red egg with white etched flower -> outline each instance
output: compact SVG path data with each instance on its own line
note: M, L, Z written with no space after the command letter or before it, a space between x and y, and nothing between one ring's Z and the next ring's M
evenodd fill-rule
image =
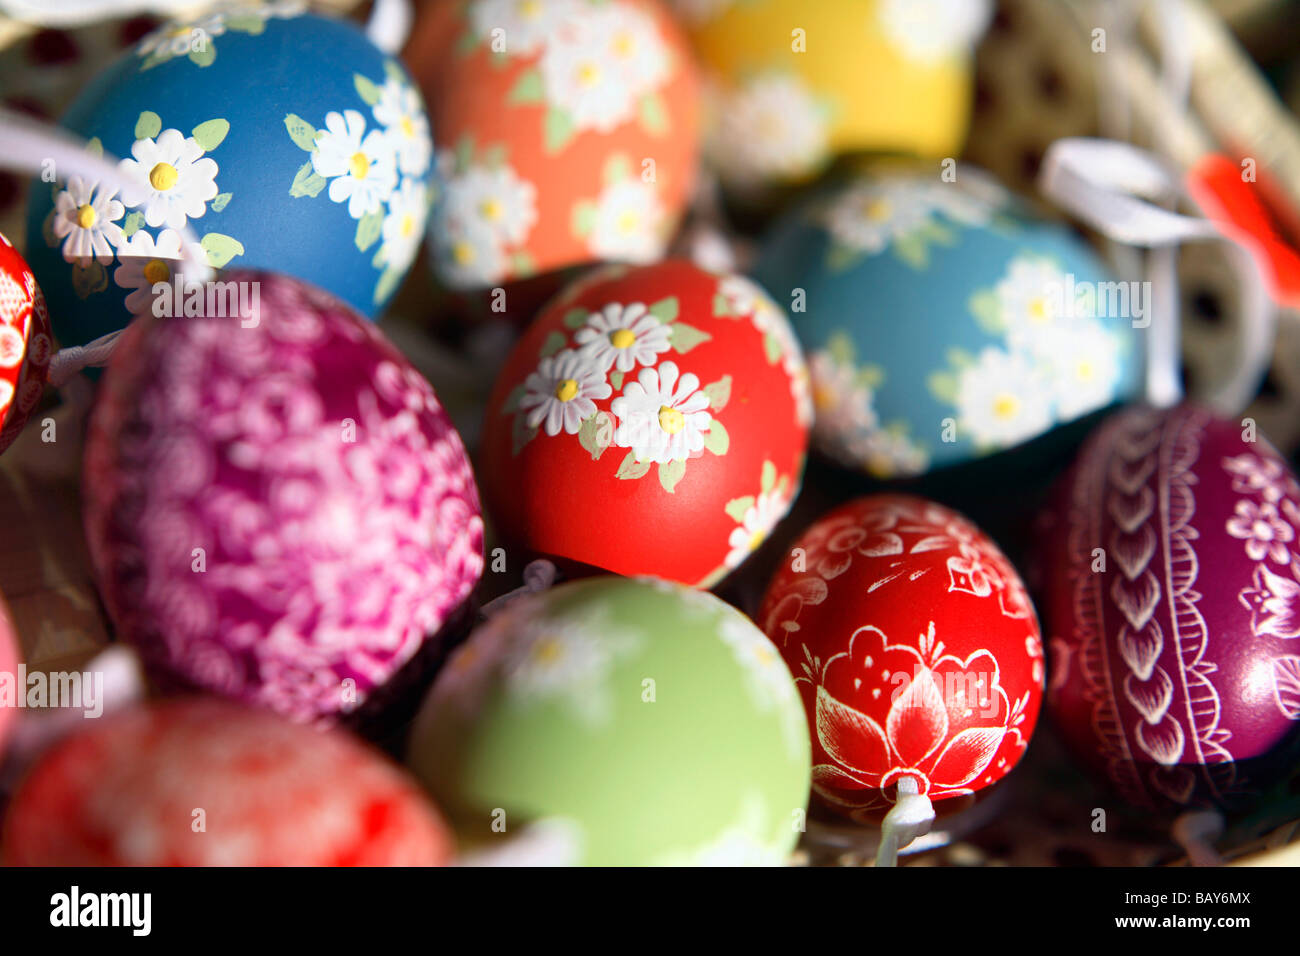
M971 794L1002 779L1021 758L1033 732L1042 699L1044 668L1037 618L1017 572L992 540L960 514L933 502L907 495L885 494L857 499L821 517L796 541L788 559L768 585L758 623L780 649L801 690L812 739L814 792L824 805L857 821L875 820L890 805L903 778L913 778L919 792L935 802Z
M4 235L0 234L0 452L4 451L15 439L40 399L48 376L48 367L53 354L53 339L44 299L29 266Z

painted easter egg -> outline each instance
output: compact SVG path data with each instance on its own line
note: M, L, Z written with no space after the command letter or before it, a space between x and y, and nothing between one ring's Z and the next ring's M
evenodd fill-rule
M970 794L1003 779L1022 756L1034 730L1042 698L1044 665L1037 618L1018 574L993 541L960 514L930 501L906 495L888 494L859 498L819 518L794 544L790 559L767 586L758 621L795 673L812 738L813 790L825 806L858 821L875 820L892 803L900 779L913 777L920 792L936 802Z
M6 817L5 863L20 866L426 866L447 864L452 854L451 838L442 820L412 779L384 757L343 732L302 727L269 713L203 697L138 707L87 724L44 754L16 792Z
M438 161L442 185L431 233L437 276L452 289L489 288L563 267L604 260L651 262L661 257L685 206L696 170L698 84L685 39L658 0L472 0L426 5L405 53L426 95L439 142Z
M0 233L0 452L4 451L15 439L43 394L53 350L53 341L46 304L30 268L4 235Z
M745 191L771 184L801 182L818 174L836 155L860 152L944 157L959 153L967 132L972 100L972 51L988 20L991 5L985 0L827 0L813 4L792 0L674 0L701 59L709 104L705 114L705 154L727 185Z
M955 182L942 181L938 173L892 168L857 176L784 216L766 237L754 273L778 302L803 302L791 315L808 360L817 408L814 445L838 463L884 478L914 475L1012 447L1135 393L1140 380L1135 323L1150 316L1150 304L1140 283L1116 282L1087 246L1063 226L1033 218L999 186L975 170L961 169Z
M660 580L601 577L570 583L511 603L473 633L442 670L415 722L408 761L450 818L462 846L491 848L532 824L545 823L554 835L548 863L595 865L753 865L782 863L797 842L808 796L809 748L795 686L776 649L743 614L711 595Z
M1300 709L1300 489L1293 472L1261 435L1191 405L1163 411L1135 407L1110 418L1091 436L1059 490L1057 520L1046 560L1045 620L1052 666L1048 700L1056 723L1079 757L1135 805L1162 808L1231 804L1248 798L1295 764Z
M25 688L21 687L18 679L19 649L18 640L12 616L2 595L0 595L0 682L7 683L14 694L25 693ZM13 700L0 700L0 758L2 758L7 737L12 723L16 716L16 710L11 705L17 701L16 695Z
M468 596L482 571L482 519L465 449L430 387L383 335L338 299L295 280L269 274L234 272L228 280L250 299L238 318L143 319L132 324L120 339L89 429L83 487L85 529L98 584L119 636L137 646L152 669L165 676L304 719L328 720L357 706L407 662Z
M802 357L781 309L748 279L710 274L684 261L672 260L648 267L607 266L574 283L540 314L512 351L489 400L482 447L484 492L502 538L529 551L624 574L646 574L709 587L744 560L787 511L800 484L811 409Z
M394 293L419 249L432 196L432 142L421 96L402 66L383 55L352 23L304 13L301 1L244 5L160 28L86 87L60 123L88 141L90 151L119 158L123 167L146 178L150 189L124 192L75 176L33 186L28 213L28 256L47 296L61 345L76 345L123 327L131 317L152 311L155 282L173 281L184 253L182 227L193 229L209 266L268 269L303 279L338 296L367 317L375 317Z

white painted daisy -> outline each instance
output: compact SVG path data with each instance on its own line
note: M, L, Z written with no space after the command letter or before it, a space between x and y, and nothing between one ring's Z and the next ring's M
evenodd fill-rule
M422 183L414 179L404 178L398 190L393 194L381 230L382 243L380 260L386 265L404 269L414 259L424 232L428 207L427 191Z
M665 243L664 228L666 220L665 212L658 198L655 185L636 179L627 179L605 186L597 200L595 219L587 245L594 256L603 259L639 263L651 262L661 257Z
M734 316L748 316L758 331L763 334L772 333L782 337L785 330L778 328L784 318L782 311L756 282L742 275L732 274L724 277L719 281L718 292L727 303L729 313Z
M576 13L582 13L577 0L478 0L469 6L470 23L475 36L491 39L495 30L502 29L506 55L520 57L536 53L545 43L553 32Z
M476 288L496 284L508 273L509 263L498 237L480 222L467 222L445 218L442 228L435 231L434 243L439 275L448 286L457 289Z
M215 181L219 166L192 137L173 128L164 130L156 137L135 140L131 148L132 158L123 159L120 164L121 170L147 181L148 187L129 188L123 191L123 201L128 208L144 207L145 222L151 227L182 228L188 220L202 217L206 211L206 204L218 195L218 187Z
M422 177L430 167L433 149L428 120L420 95L413 86L389 77L380 91L380 98L373 108L373 116L387 131L396 154L399 171L406 176Z
M936 204L933 184L910 178L889 176L859 181L827 208L822 218L824 224L836 241L852 250L869 255L877 254L889 247L891 243L910 234L930 221Z
M1094 321L1066 320L1041 344L1048 356L1049 379L1058 418L1073 419L1103 407L1115 399L1120 380L1121 368L1118 341L1099 323Z
M644 366L653 366L658 360L658 355L670 349L671 328L649 314L645 304L638 302L626 306L610 302L599 311L590 313L585 326L577 331L574 339L581 347L580 352L604 370L615 368L622 372L631 371L638 363Z
M348 213L356 220L378 210L390 197L397 184L396 157L391 139L379 128L366 133L366 119L357 110L346 110L341 114L333 110L326 115L326 129L317 131L315 143L316 148L311 157L313 167L318 174L330 180L328 195L336 203L348 202Z
M603 33L608 28L591 12L581 17L570 19L549 38L539 64L547 102L553 108L563 111L571 120L576 131L593 129L605 133L632 119L636 110L636 95L623 70L624 65L615 58L612 39Z
M198 243L191 243L188 249L183 249L182 235L173 229L163 230L156 239L144 229L138 231L118 249L120 264L113 274L116 286L131 290L125 300L126 308L135 316L151 314L155 296L152 288L158 282L170 283L179 266L186 286L208 281L214 273L206 264L200 267L184 260L186 253L197 256L199 262L206 263L206 255Z
M872 389L861 383L857 370L850 364L838 361L829 351L822 350L813 353L808 362L812 385L812 397L815 413L814 433L818 440L833 445L847 438L874 429L878 421L873 405Z
M573 350L563 350L555 355L541 359L538 368L525 379L525 394L520 403L520 410L528 410L527 422L530 427L543 427L547 435L553 436L563 431L569 434L577 434L582 422L597 411L593 400L608 398L612 391L600 364Z
M885 479L921 475L929 466L929 454L902 432L887 428L877 428L852 441L849 446L854 463L875 477Z
M741 187L758 185L773 179L800 179L815 173L829 157L828 129L823 110L808 88L795 74L769 73L756 77L729 93L715 96L716 121L705 144L705 152L726 179Z
M787 511L789 503L788 497L774 489L756 496L755 503L746 510L742 520L729 536L730 551L725 560L727 568L736 568L750 554L760 546Z
M445 214L450 219L479 225L493 234L503 243L518 245L524 243L537 221L536 188L532 183L519 177L511 166L503 164L494 167L474 166L447 181L444 199Z
M125 214L125 205L115 198L118 191L102 189L97 182L86 183L81 177L72 176L66 189L59 192L55 201L55 213L52 223L53 234L62 241L62 255L66 261L87 265L93 258L106 265L112 262L114 257L113 248L123 242L122 228L115 223Z
M710 403L708 396L701 390L698 377L692 373L680 374L675 362L665 361L656 368L643 368L635 381L626 384L622 394L611 403L611 410L618 420L613 442L618 446L632 449L637 461L662 463L684 459L704 448L704 433L710 430L712 417L707 410Z
M974 364L960 371L957 391L958 427L978 446L1004 449L1045 432L1052 422L1052 393L1036 368L1020 354L985 348Z
M671 72L671 62L658 25L654 18L641 8L627 4L608 4L584 15L589 19L593 34L599 36L605 45L610 61L616 65L632 96L638 96L658 89L668 78Z
M908 58L923 64L930 64L969 53L986 27L991 13L990 0L881 0L877 5L877 16L884 32Z
M1045 259L1018 257L1011 264L1006 274L998 283L995 290L998 302L998 311L1007 331L1008 342L1013 349L1025 351L1038 357L1047 357L1043 350L1049 343L1049 331L1062 320L1065 311L1066 277L1056 265Z

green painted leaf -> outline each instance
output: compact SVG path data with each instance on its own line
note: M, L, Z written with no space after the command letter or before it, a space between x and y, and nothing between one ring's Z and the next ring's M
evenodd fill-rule
M130 214L125 218L122 228L124 236L128 238L132 236L144 226L145 219L143 213L138 211Z
M832 244L827 252L826 261L828 270L835 272L841 272L855 265L861 258L861 254L855 249L838 242Z
M227 265L231 259L238 255L244 254L244 247L239 241L230 236L214 232L210 232L202 238L201 245L208 255L209 263L213 268L220 269Z
M87 143L85 149L86 153L93 156L102 157L104 152L101 140L97 137L92 137Z
M134 131L134 138L138 140L156 137L161 130L161 119L157 113L150 111L142 111L139 116Z
M655 302L648 309L649 314L664 323L670 323L676 320L680 311L680 306L677 297L673 296Z
M381 275L377 283L373 296L373 302L377 304L383 302L395 292L405 273L405 269L394 266L386 269Z
M315 137L317 132L314 126L295 114L291 113L286 115L284 122L292 140L299 148L312 153L315 149Z
M607 418L597 412L584 421L579 429L578 436L580 443L591 455L594 460L598 460L611 443L612 439L612 426Z
M760 487L762 493L766 493L771 491L775 485L777 477L775 465L770 461L764 461L762 468Z
M320 193L326 185L327 180L315 172L312 162L308 160L298 171L291 186L290 193L292 197L297 198L305 196L314 197Z
M764 338L765 354L769 364L774 364L781 359L783 352L783 345L780 339L774 333L766 332Z
M670 342L673 349L680 354L686 354L698 345L711 340L711 335L685 323L678 322L671 325Z
M992 334L999 335L1005 331L1006 325L1001 313L999 297L994 289L983 289L972 294L968 301L968 307L980 328Z
M261 35L265 29L265 18L254 13L233 13L228 15L225 21L226 28L231 31L242 32L251 35Z
M373 106L379 101L381 94L380 87L368 78L357 72L354 76L354 85L358 94L367 105Z
M671 494L675 492L675 487L684 475L686 467L685 460L673 460L669 462L658 464L658 476L661 484L665 491Z
M234 194L228 192L218 194L211 204L211 209L215 212L221 212L229 203Z
M534 259L525 250L519 250L512 254L511 259L513 277L518 278L527 278L535 275L537 270Z
M568 311L563 318L562 322L565 327L572 330L578 329L585 325L589 315L589 311L582 308L575 308Z
M192 134L198 145L206 151L210 151L216 148L226 137L231 126L226 119L216 118L200 124L193 129Z
M107 288L107 273L103 265L96 260L92 260L88 265L73 264L73 282L74 290L79 298L84 299L95 293Z
M895 240L893 247L895 254L901 261L915 269L925 269L929 263L928 246L925 239L922 235L913 233Z
M927 386L932 395L938 400L947 404L956 404L958 392L958 380L956 374L939 371L930 374L927 379Z
M607 185L615 184L627 178L631 172L631 162L625 153L615 153L606 160L602 172L602 180Z
M703 390L710 401L710 409L716 412L722 410L730 400L732 387L732 376L725 375L720 379L706 386Z
M513 389L507 396L503 404L502 409L502 413L510 413L516 411L527 391L524 385L520 384Z
M544 143L546 152L555 153L562 149L572 137L575 131L572 118L568 112L553 107L547 110L544 125Z
M857 372L857 380L859 384L873 391L878 390L886 378L882 367L873 364L869 364L859 368Z
M616 391L622 389L624 378L624 372L619 370L615 370L610 373L609 379L612 389Z
M642 97L639 103L639 118L642 126L651 136L658 137L666 135L669 130L669 123L668 114L662 99L658 94L651 93Z
M567 340L565 335L558 331L552 331L547 337L539 354L543 358L548 357L557 353L563 349Z
M534 68L526 71L521 75L507 96L507 104L518 105L540 103L545 100L545 94L543 80L539 69Z
M191 51L188 55L188 59L200 67L206 67L211 65L215 61L216 55L216 50L215 45L210 38L203 44L203 49L195 51Z
M749 509L755 505L756 500L754 496L747 496L739 498L733 499L726 504L725 511L737 524L743 523L744 518Z
M648 473L653 463L648 461L644 462L638 462L635 457L635 452L629 451L620 465L616 473L616 479L639 479Z
M715 293L713 301L713 313L715 317L732 317L733 315L729 302L726 297L719 293Z
M358 222L354 240L358 249L363 252L370 248L379 238L381 234L384 217L382 209L365 214Z
M409 84L409 79L399 64L394 60L390 58L384 62L384 70L389 79L398 84Z
M852 341L846 333L838 332L833 334L828 343L828 351L836 363L849 365L854 364L856 351Z
M494 144L482 150L481 155L481 164L491 168L499 168L505 164L508 156L505 144Z
M586 237L594 227L597 211L595 203L587 200L578 201L573 207L572 220L572 230L575 235L580 238Z
M720 421L714 419L710 425L710 429L704 435L704 445L705 449L719 456L725 455L729 449L729 433Z
M954 347L947 350L946 356L950 365L959 371L972 367L976 364L976 360L974 356L962 349Z

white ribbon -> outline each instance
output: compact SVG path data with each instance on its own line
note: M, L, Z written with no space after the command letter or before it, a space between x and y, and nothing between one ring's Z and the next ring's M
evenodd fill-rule
M928 833L936 816L929 796L920 793L917 780L912 776L900 778L897 787L895 804L883 819L881 826L881 837L875 862L876 867L896 867L899 852L915 839Z
M1229 260L1238 280L1242 326L1237 354L1231 357L1231 373L1198 398L1222 415L1237 415L1253 398L1271 360L1277 317L1263 273L1249 249L1227 235L1211 220L1175 213L1156 204L1184 194L1178 179L1154 155L1124 142L1086 138L1056 140L1046 151L1038 180L1039 189L1057 204L1111 240L1167 253L1155 258L1151 275L1153 315L1147 349L1146 388L1148 401L1160 407L1176 403L1181 397L1179 374L1178 290L1171 257L1175 248L1185 242L1211 240L1226 242L1231 250Z
M366 27L366 35L379 49L388 54L398 54L405 44L413 24L413 12L409 0L376 0Z

